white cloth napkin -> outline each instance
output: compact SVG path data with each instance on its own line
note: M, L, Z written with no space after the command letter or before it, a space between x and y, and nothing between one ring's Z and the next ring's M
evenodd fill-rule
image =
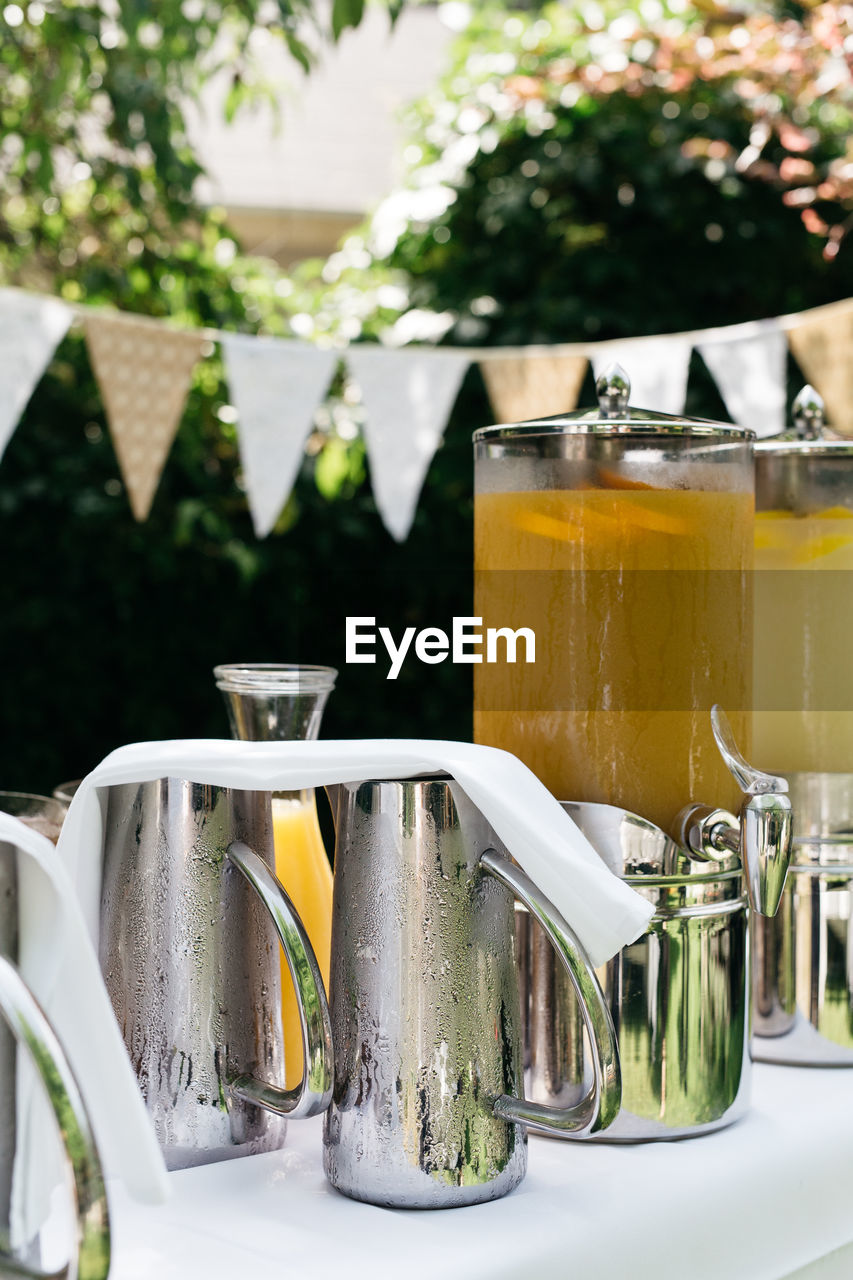
M453 776L490 823L500 840L540 889L551 899L577 934L595 967L601 964L643 932L653 908L607 870L584 836L538 779L517 758L501 750L456 741L398 740L247 742L227 740L193 740L140 743L116 749L83 781L72 802L59 840L59 850L74 879L92 938L98 938L103 834L103 800L97 788L174 776L190 782L249 790L285 790L372 779L391 779L444 770Z
M121 1177L134 1197L155 1202L167 1198L166 1171L131 1068L69 876L50 841L10 815L0 812L0 842L17 848L18 880L18 965L23 978L45 1012L62 1045L86 1104L105 1172ZM63 1178L61 1166L53 1170L48 1153L55 1149L45 1130L56 1125L44 1102L26 1053L18 1054L18 1152L13 1181L12 1232L19 1241L31 1238L46 1217L52 1188Z

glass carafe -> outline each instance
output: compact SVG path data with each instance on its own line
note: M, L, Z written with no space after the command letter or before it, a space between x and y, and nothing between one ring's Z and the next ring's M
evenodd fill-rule
M217 685L225 697L233 737L252 741L316 739L325 704L338 672L330 667L289 664L227 664L214 668ZM274 792L271 797L276 873L304 923L328 990L331 940L332 872L319 827L314 790ZM302 1044L296 993L285 961L282 955L282 1009L287 1087L297 1085L302 1071Z
M735 427L628 408L626 375L617 368L599 382L600 407L536 421L485 428L475 433L475 609L487 637L475 673L474 739L517 754L559 799L601 802L631 810L669 832L680 809L699 795L736 811L740 798L713 739L708 711L717 702L729 711L736 737L748 753L751 697L751 602L749 597L753 514L752 434ZM499 634L489 654L488 629L529 629L535 633L535 662L519 638L514 659Z

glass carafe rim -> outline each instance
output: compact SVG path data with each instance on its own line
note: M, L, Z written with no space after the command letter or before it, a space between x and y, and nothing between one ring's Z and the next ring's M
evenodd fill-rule
M339 672L334 668L320 665L267 663L235 663L217 665L214 670L217 688L224 692L253 695L286 694L318 694L332 691Z

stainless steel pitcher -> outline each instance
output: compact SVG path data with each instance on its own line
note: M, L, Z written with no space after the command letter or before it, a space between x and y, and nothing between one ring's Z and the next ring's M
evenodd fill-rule
M269 792L234 790L171 779L108 788L99 957L107 988L169 1169L275 1149L285 1141L285 1116L298 1119L326 1109L331 1092L332 1057L328 1009L317 963L296 912L272 873L273 849ZM275 1084L284 1070L278 942L283 946L299 999L304 1048L302 1085L290 1091Z
M505 853L487 822L457 783L442 775L398 781L371 781L328 787L337 830L330 995L335 1059L335 1087L324 1130L324 1167L331 1184L355 1199L396 1207L448 1207L495 1199L514 1188L526 1173L526 1127L549 1132L590 1132L605 1128L618 1112L620 1095L619 1058L613 1024L594 973L568 924ZM514 898L516 894L545 929L577 993L593 1051L590 1086L570 1107L541 1107L523 1098L523 1040L514 947Z
M89 1119L76 1082L60 1045L45 1016L16 967L19 946L18 857L26 857L12 844L0 841L0 1063L0 1265L0 1273L37 1277L45 1276L38 1264L38 1243L33 1241L26 1258L16 1248L13 1262L10 1236L13 1177L16 1160L26 1158L19 1148L18 1053L22 1050L28 1054L44 1089L62 1137L66 1158L71 1172L76 1224L75 1257L68 1269L79 1280L105 1280L110 1266L110 1224L103 1175Z

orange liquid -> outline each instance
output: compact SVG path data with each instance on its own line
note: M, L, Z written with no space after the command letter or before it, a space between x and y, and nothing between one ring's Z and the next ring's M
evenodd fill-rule
M272 797L272 812L276 874L293 902L309 937L328 992L331 942L331 923L333 878L320 831L313 792L291 798ZM297 998L285 957L281 954L282 992L282 1012L285 1050L285 1074L288 1087L295 1087L302 1077L303 1053Z
M638 813L668 830L682 807L692 801L737 808L738 791L721 760L710 730L709 707L719 701L729 713L741 749L749 753L749 708L751 704L751 601L748 597L754 503L749 493L613 488L482 493L475 500L475 611L485 627L530 627L536 634L536 665L482 664L475 667L475 740L514 752L534 771L557 798L611 803Z
M853 633L853 510L838 506L803 515L773 510L758 512L755 524L755 696L754 737L755 763L760 767L781 772L853 772L853 664L850 659L850 638Z

